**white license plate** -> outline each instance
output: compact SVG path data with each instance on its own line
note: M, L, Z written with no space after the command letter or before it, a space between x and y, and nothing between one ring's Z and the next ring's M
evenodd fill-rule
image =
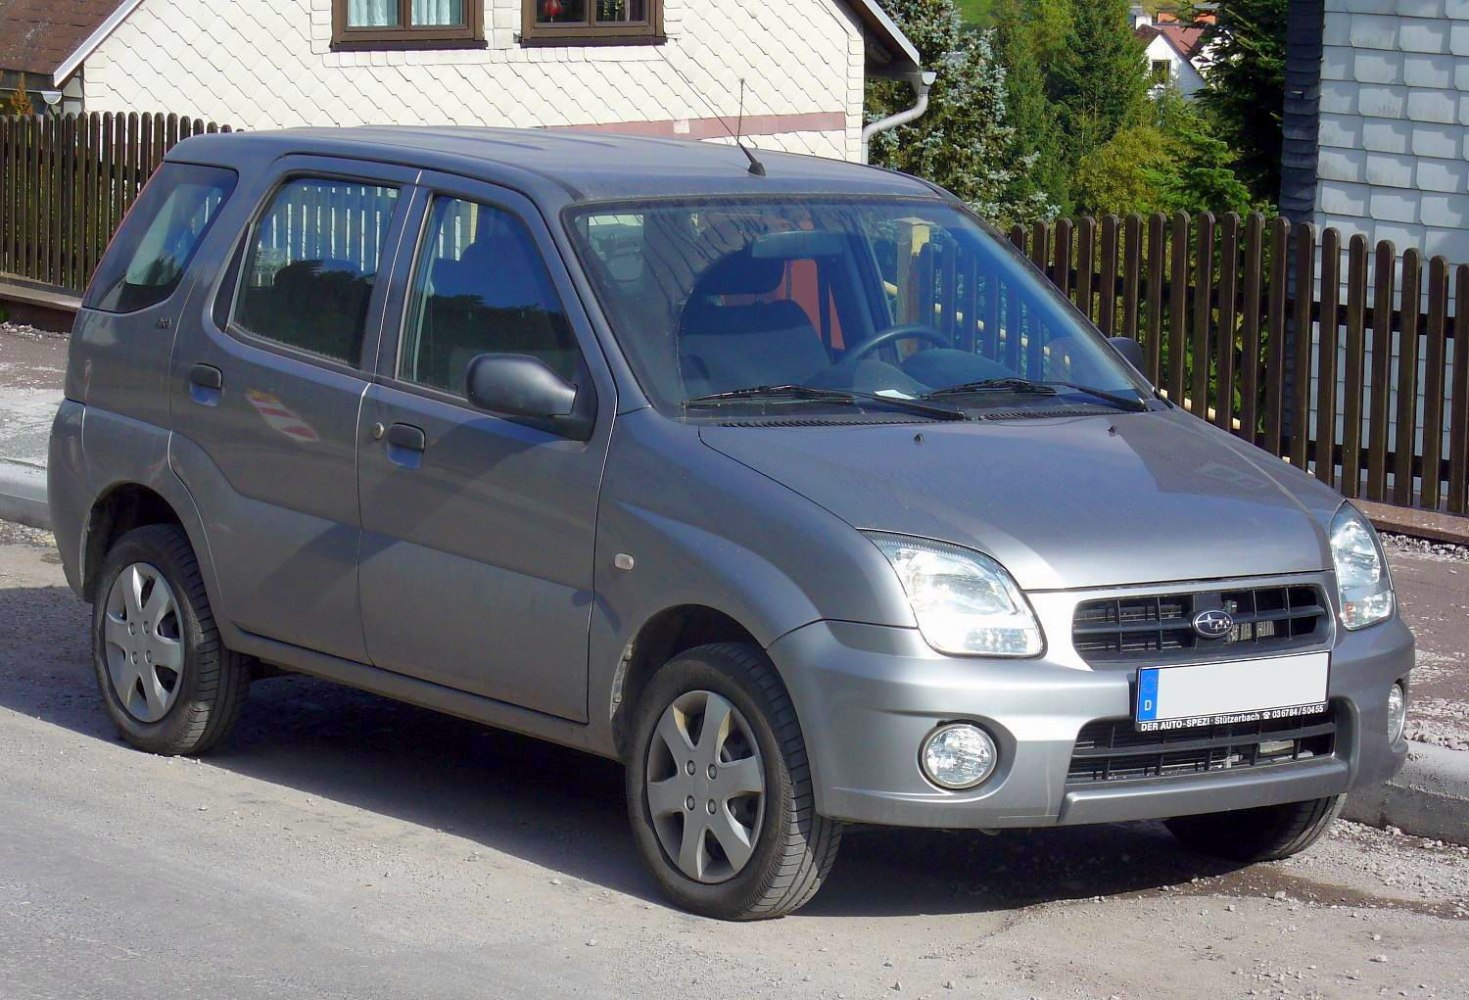
M1251 660L1161 668L1144 668L1139 671L1135 723L1137 731L1148 732L1310 715L1325 711L1329 669L1329 653L1322 652Z

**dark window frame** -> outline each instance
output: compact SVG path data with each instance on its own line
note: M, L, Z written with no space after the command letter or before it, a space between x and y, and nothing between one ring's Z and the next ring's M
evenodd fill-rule
M333 27L331 49L335 51L408 50L423 49L481 49L487 46L484 35L484 8L487 0L464 0L465 24L454 26L412 26L411 21L412 0L397 0L399 11L399 25L387 27L352 27L348 25L348 0L332 0Z
M663 15L663 0L646 0L648 7L646 20L639 22L612 22L600 24L595 21L595 0L587 0L588 21L576 23L544 24L537 21L537 13L541 0L522 0L522 21L521 44L526 47L549 46L659 45L666 43Z

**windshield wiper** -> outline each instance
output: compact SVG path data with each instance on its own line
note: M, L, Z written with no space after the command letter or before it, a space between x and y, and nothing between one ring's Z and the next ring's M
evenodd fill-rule
M1104 390L1076 383L1061 381L1039 381L1016 377L1002 377L961 384L932 391L921 398L929 400L987 392L1010 392L1055 395L1062 389L1069 389L1110 403L1126 410L1136 412L1146 412L1147 404L1142 399L1131 398Z
M938 406L915 399L849 390L820 388L794 384L771 386L758 386L705 395L688 399L683 405L684 409L747 401L829 403L839 405L856 405L860 402L881 404L942 420L967 420L963 412L944 406Z

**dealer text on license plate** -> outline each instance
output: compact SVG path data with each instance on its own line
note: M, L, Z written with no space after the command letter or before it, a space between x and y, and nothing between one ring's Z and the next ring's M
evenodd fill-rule
M1141 669L1138 675L1135 724L1137 731L1148 732L1286 718L1316 714L1325 711L1329 668L1329 653L1321 652L1239 661Z

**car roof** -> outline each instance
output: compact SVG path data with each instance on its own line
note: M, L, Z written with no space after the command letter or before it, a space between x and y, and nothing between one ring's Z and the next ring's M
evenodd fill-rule
M291 154L347 157L448 172L527 189L558 187L567 201L585 201L640 197L783 194L872 194L939 198L937 189L906 175L831 159L761 150L758 137L743 140L766 169L765 177L751 174L747 157L731 144L568 130L374 126L345 128L312 128L206 135L190 139L171 150L168 159L234 165L267 162Z

